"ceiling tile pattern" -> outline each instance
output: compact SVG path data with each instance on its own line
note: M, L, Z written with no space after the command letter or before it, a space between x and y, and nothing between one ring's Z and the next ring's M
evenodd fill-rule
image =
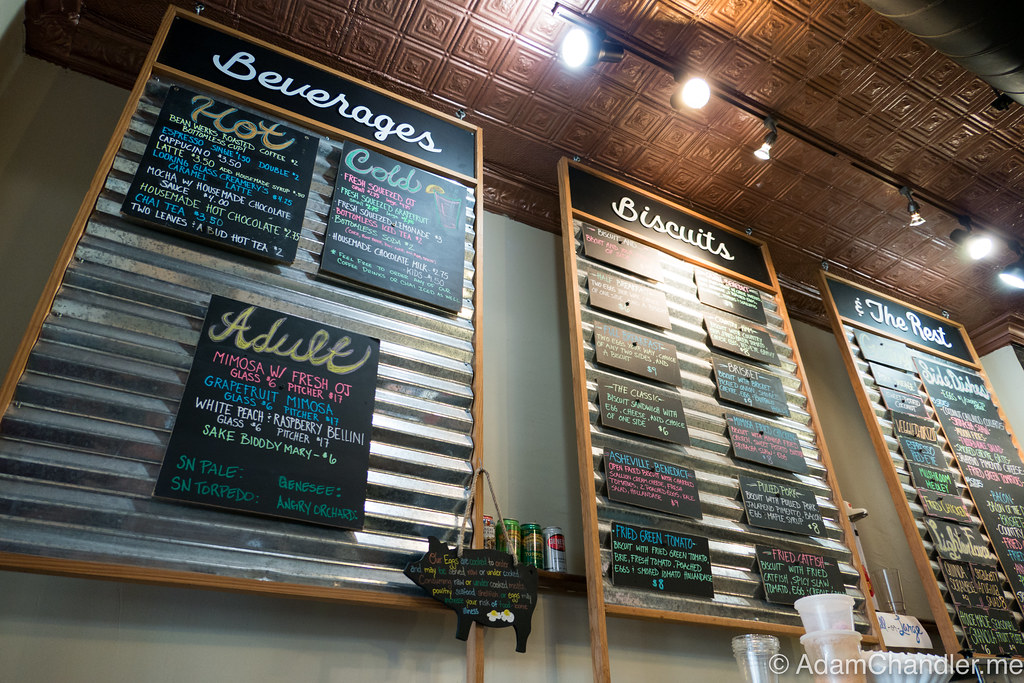
M556 162L562 155L578 158L768 241L793 316L821 323L823 311L816 292L817 272L826 261L831 272L882 288L934 310L947 310L971 329L1022 306L1023 297L998 288L995 275L1012 255L1003 248L994 263L967 263L947 239L961 213L1012 238L1024 239L1024 108L1015 105L1001 113L989 107L993 94L985 83L855 0L570 0L565 3L643 45L653 62L628 51L623 62L571 73L556 60L555 48L567 25L552 15L549 0L347 0L204 0L206 16L441 110L462 112L484 129L485 207L544 230L559 231ZM156 1L29 0L26 11L27 51L121 85L132 83L167 3ZM768 164L752 158L765 130L760 119L717 99L698 112L676 112L667 103L676 75L654 65L659 62L705 73L713 83L739 94L754 110L773 114L780 122L780 139ZM919 195L942 199L946 213L922 200L926 225L909 228L905 200L892 184L857 167L864 159L897 184L909 183Z

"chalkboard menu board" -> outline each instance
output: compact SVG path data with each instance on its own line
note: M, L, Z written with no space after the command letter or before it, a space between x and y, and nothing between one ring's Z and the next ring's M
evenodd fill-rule
M900 450L905 460L909 463L915 463L933 467L943 468L947 466L946 460L942 453L941 449L934 443L927 443L901 435L898 439Z
M756 552L759 570L766 598L770 602L791 605L799 598L809 595L846 592L838 562L830 558L806 552L797 552L766 546L756 545Z
M1010 601L1006 600L1003 588L1004 582L998 568L975 564L971 564L970 567L974 581L978 588L984 607L994 609L1007 610L1012 609Z
M265 259L288 263L295 258L318 141L305 134L203 94L171 87L121 209L125 216Z
M938 435L937 429L930 420L917 417L903 412L889 411L895 436L909 437L929 443L937 443Z
M954 605L972 607L985 607L984 599L978 586L973 577L972 567L969 563L946 560L940 560L940 565L943 575L945 584Z
M699 301L704 304L742 317L764 325L767 321L763 303L760 292L755 288L710 271L696 270L695 275Z
M712 354L712 361L718 392L722 399L766 412L788 417L790 413L781 378L751 365L738 362Z
M677 515L699 519L702 517L695 472L691 469L651 458L623 453L612 449L605 449L604 456L607 489L609 499Z
M908 467L914 487L948 495L957 495L958 491L953 472L945 468L941 469L930 467L912 462L907 462Z
M154 492L155 496L345 528L362 528L379 350L378 340L218 296L212 296Z
M451 312L458 312L462 309L466 250L465 239L468 208L474 204L471 189L437 175L346 141L343 147L328 222L321 264L321 272L355 281Z
M955 490L950 494L946 494L918 487L917 492L926 516L927 515L963 524L972 524L972 519L966 505L963 500Z
M666 329L671 327L665 292L653 287L634 282L612 274L592 269L588 276L589 303L594 307L615 313L628 318Z
M739 479L743 502L749 524L758 527L806 535L820 535L826 531L813 491L800 485L766 480L740 475Z
M678 386L682 384L677 355L677 350L674 345L595 319L594 326L594 343L597 362L615 368L643 377L657 380Z
M924 399L916 395L907 394L899 391L882 387L880 391L882 397L883 403L889 410L902 412L924 418L930 417L926 407Z
M705 325L712 345L715 349L726 351L758 361L775 365L779 365L779 359L769 334L766 330L739 323L732 319L709 312L705 314Z
M668 593L696 595L709 598L714 596L713 580L711 569L709 544L706 538L654 529L636 527L613 522L611 535L612 549L611 571L613 583L618 586L627 586Z
M729 436L735 457L746 460L797 473L806 473L808 469L798 437L795 433L769 423L740 416L730 415L726 417Z
M647 385L623 379L608 381L601 379L598 383L602 424L608 427L684 445L689 445L689 437L685 421L681 398L678 394L656 389Z
M869 366L873 377L878 386L893 389L912 394L916 394L920 384L915 375L905 372L874 362L869 362Z
M990 565L996 564L996 558L989 550L986 542L975 529L946 522L935 518L928 517L924 519L925 526L934 544L937 553L942 559L954 561L962 561Z
M957 617L973 650L978 653L1008 657L1024 656L1024 635L1017 626L1013 615L1010 611L957 606L956 611Z
M914 371L913 359L907 346L903 343L860 330L855 330L855 337L862 355L866 360L900 370Z
M662 253L641 243L604 228L584 222L582 230L584 253L589 257L653 280L662 281Z

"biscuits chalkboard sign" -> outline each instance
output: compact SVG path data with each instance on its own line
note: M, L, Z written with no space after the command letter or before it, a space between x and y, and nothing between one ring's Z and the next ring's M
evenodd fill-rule
M893 389L882 387L880 391L883 403L889 410L901 412L917 416L923 418L928 418L929 414L924 399L919 396L904 393Z
M676 393L657 389L644 384L623 379L612 379L598 378L598 390L600 405L601 421L604 426L665 441L686 445L690 443L687 427L685 421L681 397Z
M583 223L582 227L583 247L586 256L620 268L649 279L659 281L663 280L661 263L663 257L661 252L634 240L599 226Z
M865 360L885 365L896 369L914 372L915 368L909 349L905 344L861 330L855 330L854 335L861 353Z
M593 268L589 271L587 279L590 305L634 320L665 329L671 328L666 296L664 292L651 286L645 285Z
M467 209L473 206L474 196L469 188L437 175L346 141L343 146L326 232L320 272L342 277L454 313L462 309L466 251Z
M722 399L762 411L788 417L790 413L784 388L781 378L754 366L712 354L712 362L719 395Z
M275 262L290 263L295 258L318 142L315 138L213 98L173 86L169 90L121 210L124 215L172 231Z
M900 452L902 453L906 461L933 467L945 468L947 463L941 449L935 443L927 443L907 437L901 436L898 439Z
M740 474L739 479L743 502L747 515L748 523L752 526L805 535L822 535L825 531L825 526L812 490L799 485L759 479Z
M736 458L758 463L788 471L807 474L808 468L797 434L766 422L735 415L726 416L729 438Z
M652 458L629 454L606 448L604 454L607 494L609 499L684 517L702 519L699 495L694 470Z
M611 565L612 582L617 586L624 586L668 593L694 595L710 598L714 596L713 579L711 569L709 543L706 538L656 529L636 527L612 522L611 527L612 558Z
M938 429L932 421L909 414L890 410L890 416L892 421L894 436L903 436L930 443L937 443L938 437Z
M986 542L974 528L957 525L931 517L924 517L923 521L939 556L944 559L954 561L959 561L989 565L996 565L997 559L990 551Z
M945 494L922 488L918 488L917 493L925 513L927 515L963 524L972 524L972 519L966 505L963 500L957 493Z
M594 337L595 355L597 362L603 365L623 370L632 374L678 386L682 384L677 355L677 350L674 345L627 329L609 324L599 319L594 321Z
M753 360L775 365L780 365L779 357L776 352L770 335L766 330L743 324L724 316L709 312L704 315L705 324L710 340L711 346L718 350L730 352Z
M345 528L362 528L379 352L379 340L234 300L212 296L155 489L155 496Z
M896 390L911 394L916 394L920 387L920 383L915 375L874 362L869 362L871 373L875 381L878 386Z
M773 603L791 605L800 597L828 593L845 593L846 589L837 561L831 558L804 552L796 552L767 546L755 545L758 565L766 600Z
M704 269L695 268L695 277L699 301L703 304L731 313L763 325L767 322L764 306L759 290L753 287Z

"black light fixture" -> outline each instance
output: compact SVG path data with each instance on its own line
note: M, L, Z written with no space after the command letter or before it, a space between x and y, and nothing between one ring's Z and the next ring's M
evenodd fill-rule
M1000 280L1007 285L1016 289L1024 289L1024 248L1019 241L1014 240L1008 244L1010 248L1018 257L1018 259L1004 268L999 274Z
M761 147L755 150L754 154L758 159L765 160L769 160L771 156L771 150L776 141L778 136L776 123L772 117L768 116L763 119L763 124L768 130L765 136L764 141Z
M575 14L557 3L553 8L553 14L570 22L571 26L563 39L559 49L559 56L569 68L575 69L585 66L591 66L599 62L619 63L624 57L624 46L607 38L604 31L588 24Z
M962 227L954 230L950 235L950 240L958 245L963 245L971 259L978 260L988 255L994 247L994 242L989 235L975 231L971 219L967 216L958 216L958 222Z
M907 210L910 215L910 220L909 225L915 227L923 224L927 221L921 216L919 204L913 198L912 191L908 186L904 186L899 189L899 193L908 199Z
M990 107L998 111L1004 111L1009 108L1013 101L1011 97L1005 93L993 87L993 90L997 95L995 99L990 103Z

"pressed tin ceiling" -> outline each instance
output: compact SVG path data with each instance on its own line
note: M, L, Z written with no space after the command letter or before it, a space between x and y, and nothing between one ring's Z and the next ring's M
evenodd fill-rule
M202 15L448 113L465 110L468 120L484 128L485 208L548 231L559 231L556 162L561 156L573 156L767 241L792 315L824 325L823 309L817 297L817 272L826 260L832 273L870 285L933 310L945 310L972 330L1024 308L1024 293L1005 290L996 273L1016 257L1002 245L987 262L969 262L947 239L963 213L976 223L1024 242L1024 107L1015 103L1003 112L989 106L995 96L988 85L856 0L592 0L565 4L634 39L659 61L686 66L780 120L782 131L768 163L752 156L765 134L761 119L716 98L701 111L676 112L669 105L673 75L628 51L623 61L574 73L564 68L554 54L567 23L551 15L551 0L304 0L205 0ZM154 0L30 0L26 7L27 52L125 87L133 82L168 3ZM928 223L912 228L898 184L912 186ZM787 125L824 144L811 146L785 133ZM867 161L874 173L857 168Z

